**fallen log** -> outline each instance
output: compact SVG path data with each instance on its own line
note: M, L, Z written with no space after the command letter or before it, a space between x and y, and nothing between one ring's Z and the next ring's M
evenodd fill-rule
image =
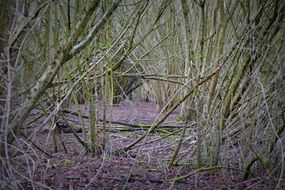
M114 124L126 126L134 128L145 129L147 129L151 127L153 123L145 124L135 124L126 122L118 121L106 120L105 122ZM159 128L169 129L186 128L184 127L189 128L196 126L196 123L194 122L185 122L180 124L174 125L160 125ZM60 110L64 113L67 113L73 115L78 116L80 115L76 112L66 109L64 109ZM87 115L82 115L83 118L88 119L89 119L89 116ZM99 122L103 122L105 121L104 120L99 118L98 120Z

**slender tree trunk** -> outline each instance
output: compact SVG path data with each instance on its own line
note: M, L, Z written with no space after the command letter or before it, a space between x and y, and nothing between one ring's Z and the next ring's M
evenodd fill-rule
M183 46L184 51L185 49L184 56L185 61L184 66L184 75L190 78L191 79L193 75L192 67L193 61L193 56L192 52L193 47L192 40L190 32L191 29L190 24L190 18L189 14L190 9L189 8L188 1L184 0L181 0L181 2L183 13L182 33L182 37L183 41L182 40ZM186 101L182 103L181 108L180 115L180 119L186 121L195 119L194 114L195 116L193 97L192 99L192 96L184 100ZM184 84L188 86L191 86L192 82L191 83L189 79L184 79ZM183 95L184 93L184 95L188 93L188 88L185 88Z

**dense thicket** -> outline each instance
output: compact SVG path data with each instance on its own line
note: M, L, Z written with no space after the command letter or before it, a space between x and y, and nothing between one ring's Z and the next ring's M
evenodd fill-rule
M139 143L151 132L157 129L166 117L179 106L181 111L179 121L195 121L196 139L195 148L189 154L198 168L206 167L229 166L245 170L244 177L247 178L254 166L259 165L278 184L284 176L284 152L285 100L284 96L285 82L284 74L285 70L285 26L284 22L285 10L285 3L281 0L264 1L258 0L247 1L239 0L178 0L137 1L123 0L65 0L61 1L31 0L1 0L0 51L1 55L0 76L0 108L1 118L0 141L1 183L15 188L18 183L8 184L12 179L23 177L16 174L10 161L15 155L23 153L21 132L30 113L36 107L42 110L46 118L46 122L53 122L56 117L64 120L64 111L71 105L87 104L89 108L89 125L87 129L82 125L83 137L74 134L80 143L94 155L100 154L99 145L107 148L104 143L108 140L108 134L103 130L105 140L99 143L96 110L98 100L102 100L111 107L124 99L154 101L160 116L156 122L134 142L123 148L126 152ZM177 148L169 162L169 167L176 163L178 156L180 163L190 158L186 155L179 155L180 144L187 135L187 128L183 128L180 140L177 144Z

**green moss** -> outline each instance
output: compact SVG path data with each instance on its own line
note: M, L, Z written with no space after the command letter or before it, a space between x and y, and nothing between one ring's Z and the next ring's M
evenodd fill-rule
M71 166L75 164L75 161L73 160L65 159L60 162L66 166Z

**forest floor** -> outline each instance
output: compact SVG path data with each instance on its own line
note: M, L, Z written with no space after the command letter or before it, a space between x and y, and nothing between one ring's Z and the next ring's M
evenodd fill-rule
M178 141L179 135L163 138L167 135L162 131L149 134L143 145L133 149L127 154L112 154L112 150L118 149L127 145L141 135L144 131L141 129L129 131L117 124L108 124L108 128L116 129L109 133L108 151L103 155L96 157L92 157L84 152L82 147L72 133L62 133L54 138L58 141L58 149L56 153L51 127L47 125L42 125L44 118L42 117L34 122L30 128L25 129L24 134L29 137L35 145L46 151L49 155L43 153L33 146L22 156L17 157L14 161L17 165L18 171L28 170L30 176L32 177L33 183L26 181L22 183L24 189L66 189L270 189L270 184L268 180L254 179L242 181L242 172L225 169L195 172L193 168L195 160L191 154L193 146L195 142L195 137L188 132L179 155L185 154L183 164L177 165L168 170L167 164L172 155ZM150 102L123 102L118 105L114 106L111 113L108 108L106 112L107 118L115 122L129 123L145 125L150 124L158 117L154 103ZM162 125L177 125L178 110L175 110ZM79 126L80 122L78 116L71 114L67 115L68 120ZM39 110L35 109L31 115L28 122L33 121L41 114ZM104 106L101 104L97 107L99 120L103 118L103 114ZM79 107L84 115L88 115L88 109L84 104ZM64 143L67 153L60 142L60 138ZM186 175L185 179L173 180ZM77 109L74 105L71 110ZM102 126L101 122L98 126ZM36 135L32 135L36 131ZM80 136L84 135L80 132Z

